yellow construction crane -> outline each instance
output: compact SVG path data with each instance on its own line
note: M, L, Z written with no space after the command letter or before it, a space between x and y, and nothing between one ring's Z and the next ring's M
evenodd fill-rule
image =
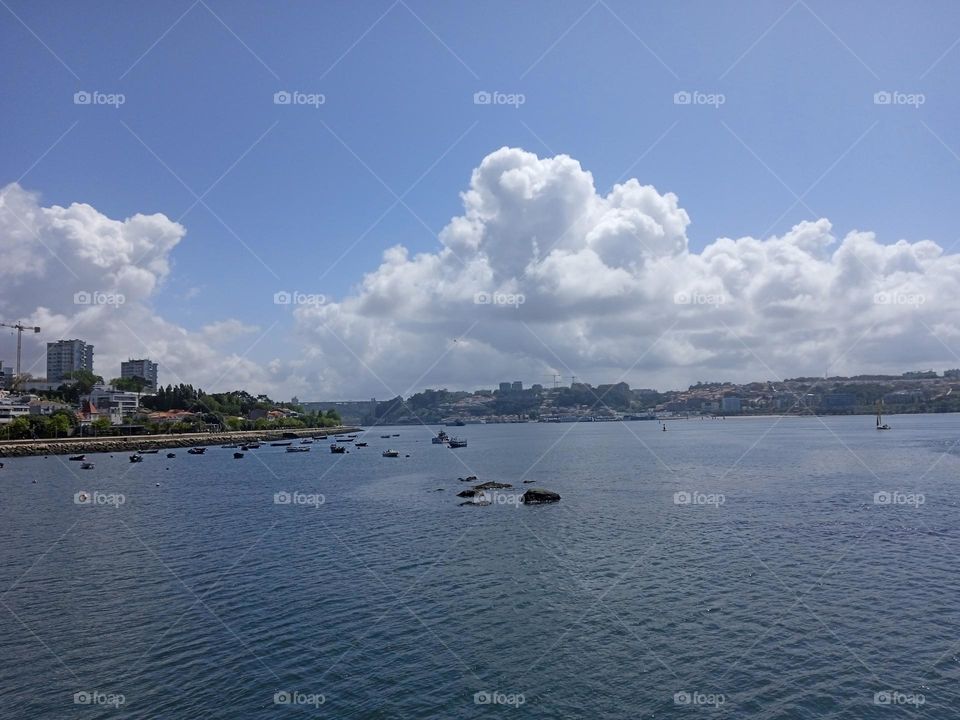
M36 334L40 332L41 328L36 326L26 326L19 322L12 324L0 322L0 326L11 328L17 330L17 343L16 366L15 374L13 384L14 389L18 385L21 380L21 360L22 334L24 330L31 331Z

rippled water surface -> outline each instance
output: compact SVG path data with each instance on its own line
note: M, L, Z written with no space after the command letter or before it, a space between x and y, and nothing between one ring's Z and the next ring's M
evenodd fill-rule
M256 718L293 717L368 718L664 718L685 717L817 718L958 717L960 666L960 493L959 416L891 416L892 432L876 432L869 417L671 421L665 433L655 423L471 426L456 429L470 444L460 451L430 444L428 428L404 427L367 433L370 446L333 456L321 442L301 455L266 446L237 461L226 448L166 459L163 452L131 465L125 455L92 455L93 471L56 457L6 460L0 475L0 714L4 717ZM460 475L514 484L487 507L459 506ZM516 507L512 493L542 486L563 495L556 506ZM275 493L296 491L300 503L276 504ZM380 457L387 445L402 451L397 460ZM78 490L92 494L92 504L75 504Z

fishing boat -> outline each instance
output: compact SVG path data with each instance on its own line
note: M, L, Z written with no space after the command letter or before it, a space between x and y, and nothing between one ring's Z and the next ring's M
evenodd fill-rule
M366 442L357 442L356 444L355 442L355 447L367 447L368 443Z
M436 436L431 439L432 444L445 444L449 440L449 436L442 429Z
M85 455L76 455L78 456L73 456L69 457L70 462L71 461L79 461L81 462L85 460Z
M308 452L312 449L309 447L295 446L297 447L287 447L286 450L287 453L293 453Z
M458 448L467 447L467 440L453 437L449 439L448 444L451 449Z
M274 442L270 444L271 446L276 447L286 446L290 446L292 443L288 441L283 441L285 442Z
M330 452L336 454L342 454L346 452L346 447L341 445L334 444L330 444Z
M143 461L143 457L137 453L133 453L129 458L130 463L136 463L141 462Z
M83 462L80 468L85 470L94 469L94 464L90 462Z
M189 454L200 455L205 453L206 449L205 447L195 447L189 449L188 452Z
M245 456L243 452L234 452L233 454L233 458L236 459L241 459Z
M887 423L883 423L882 416L882 401L878 400L876 406L877 410L876 415L876 430L890 430L891 428Z
M383 451L382 455L383 457L394 458L399 457L399 451L391 449Z

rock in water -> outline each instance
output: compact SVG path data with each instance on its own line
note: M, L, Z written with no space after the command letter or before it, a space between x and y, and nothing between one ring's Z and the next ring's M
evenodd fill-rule
M521 501L525 504L537 504L557 502L561 499L560 495L554 492L548 490L537 488L531 488L524 493Z
M473 489L468 489L457 493L457 497L472 498L480 494L480 491Z
M490 481L474 486L474 490L499 489L510 488L514 487L511 484L494 482L495 481Z

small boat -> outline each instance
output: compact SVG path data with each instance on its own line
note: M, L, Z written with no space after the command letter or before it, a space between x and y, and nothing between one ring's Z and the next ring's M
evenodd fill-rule
M83 462L81 466L81 469L89 470L90 469L94 469L94 464L90 462Z
M286 446L290 446L292 443L288 441L283 441L285 442L274 442L269 445L276 447Z
M236 459L241 459L244 457L244 453L240 452L234 452L233 454L233 458Z
M258 441L254 443L250 443L244 447L247 449L257 449L261 447L261 445Z
M308 447L287 447L285 452L290 453L308 452L312 449Z
M889 430L892 428L887 424L882 422L882 401L877 400L876 427L877 430Z
M143 461L143 457L141 455L134 453L129 457L129 461L132 463L136 463L141 462Z
M663 423L662 427L662 431L665 432L666 432L667 428L665 423Z
M330 452L336 454L342 454L346 452L346 447L341 445L331 444L330 447Z
M76 455L78 456L73 456L69 457L70 462L71 461L79 461L81 462L85 460L85 455Z
M238 445L234 444L227 444L219 446L223 449L234 449L238 448Z
M450 438L448 444L451 449L458 448L467 447L467 440L463 439L455 438Z
M436 436L431 439L432 444L445 444L449 440L449 436L442 429Z
M301 445L305 445L312 444L314 441L311 439L303 439L305 440L301 440Z
M167 458L175 458L176 456L176 454L172 452L168 452L166 455Z
M138 449L136 452L141 455L146 454L158 454L159 450L157 449Z
M380 435L381 439L388 439L391 437L388 433L388 435Z
M189 454L200 455L205 453L206 449L205 447L195 447L189 449L188 452Z
M400 435L399 433L395 433L394 435L393 433L393 437L399 437Z
M465 422L460 419L454 420L456 421L446 423L446 426L451 426L458 427L465 426Z
M394 458L399 457L399 451L391 449L383 451L382 456L385 457Z
M356 444L355 442L355 447L367 447L368 443L366 442L357 442Z
M242 445L240 448L241 451L247 451L250 449L249 446L245 445Z

